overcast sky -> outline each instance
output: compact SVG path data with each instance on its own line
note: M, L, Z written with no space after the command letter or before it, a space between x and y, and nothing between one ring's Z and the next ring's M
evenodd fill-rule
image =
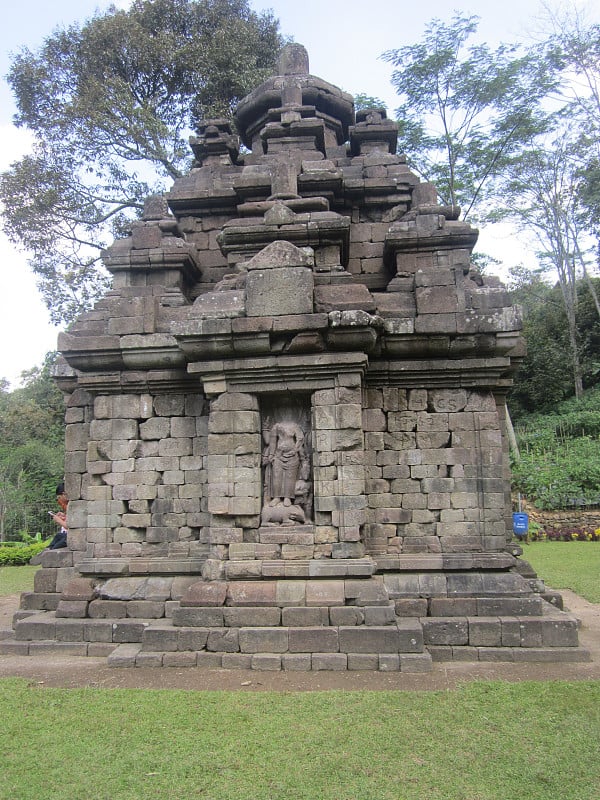
M392 117L396 102L390 82L391 66L378 58L385 51L416 42L421 38L425 25L434 17L449 21L455 8L481 16L479 37L493 45L501 41L518 41L536 28L543 9L539 0L475 0L457 3L440 0L417 3L400 0L379 0L369 3L364 0L250 0L254 10L271 9L279 19L282 33L303 44L308 49L311 72L353 94L360 93L378 97L385 101ZM55 348L58 330L50 325L47 311L38 295L34 279L27 266L26 258L0 234L0 334L1 338L0 377L7 377L16 387L20 372L40 364L46 352ZM111 4L105 0L21 0L3 9L3 23L0 29L0 75L5 76L9 69L10 55L24 46L35 49L52 30L90 17L96 9L104 9ZM11 126L14 106L6 80L0 81L0 171L28 151L31 141L27 133ZM501 260L506 267L527 259L526 248L505 231L486 230L481 234L479 248ZM569 5L585 9L588 20L600 22L600 4L583 0L574 0ZM121 7L129 5L128 0L116 0L114 4ZM551 5L555 9L560 3L552 0Z

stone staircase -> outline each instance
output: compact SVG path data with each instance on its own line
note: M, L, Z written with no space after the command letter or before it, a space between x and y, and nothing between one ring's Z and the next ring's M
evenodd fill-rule
M433 661L588 662L590 654L578 645L578 620L560 609L560 596L553 593L533 593L526 578L514 573L492 576L477 584L482 594L469 596L467 584L475 577L471 574L440 575L403 573L362 579L193 582L178 600L161 604L145 600L100 599L58 600L59 596L36 592L23 595L21 610L16 613L12 635L0 640L0 654L42 656L50 654L105 657L113 667L192 667L270 670L365 670L423 672L431 670ZM430 597L409 595L416 583L430 587ZM166 616L140 616L149 610Z

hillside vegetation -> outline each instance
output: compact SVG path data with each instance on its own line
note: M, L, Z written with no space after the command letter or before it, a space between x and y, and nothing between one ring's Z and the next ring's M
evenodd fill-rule
M600 385L589 390L578 400L572 398L556 405L549 413L531 414L520 417L515 430L521 458L512 455L512 470L513 490L522 494L536 507L543 510L596 505L600 504Z

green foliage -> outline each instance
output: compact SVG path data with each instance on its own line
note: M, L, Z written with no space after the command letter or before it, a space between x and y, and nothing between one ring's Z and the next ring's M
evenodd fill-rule
M0 544L0 566L4 567L9 566L18 566L27 565L32 557L44 550L48 546L49 540L42 540L31 544L9 543Z
M585 394L582 400L572 399L558 406L554 413L532 415L521 418L515 430L520 450L520 459L513 461L512 468L513 489L527 497L536 507L547 510L575 506L600 504L600 386Z
M354 95L355 112L356 111L371 109L385 109L386 105L384 101L376 97L367 95L363 93L359 93Z
M546 61L535 48L523 53L515 46L501 45L494 51L485 44L467 44L478 30L478 17L455 13L449 24L434 18L428 25L420 43L385 52L382 58L395 66L392 81L402 102L397 111L401 146L411 160L411 164L425 179L435 183L444 202L454 206L463 205L465 218L477 206L482 206L490 195L494 181L509 160L536 133L544 128L544 118L539 104L555 84L555 79Z
M31 264L54 322L70 321L106 287L106 276L99 268L100 251L140 212L143 198L187 170L192 160L186 137L205 117L229 115L233 105L271 72L282 42L275 19L268 13L255 14L246 0L135 0L126 11L113 6L82 24L55 30L36 52L23 48L14 59L8 78L17 103L16 124L30 129L38 139L33 152L14 164L0 177L0 198L4 206L4 227L9 239L31 252Z
M56 507L55 489L64 472L64 401L50 374L53 358L52 354L41 369L24 373L24 386L11 392L0 392L0 541L19 538L20 531L31 533L47 533L56 526L49 521L47 511Z
M509 395L509 405L514 421L533 412L546 412L574 394L573 374L564 304L559 286L550 286L540 274L519 272L514 274L512 300L522 306L524 313L524 323L523 334L527 343L527 355L515 377L515 383ZM600 322L588 284L580 281L577 288L577 304L576 311L578 352L584 388L594 387L600 380ZM600 279L594 279L593 284L598 291L600 287Z

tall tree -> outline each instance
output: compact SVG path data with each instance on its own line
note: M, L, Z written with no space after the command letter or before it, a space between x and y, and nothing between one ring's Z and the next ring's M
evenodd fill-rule
M508 396L511 413L517 418L525 413L549 410L565 399L573 396L574 392L568 329L562 293L558 284L550 285L540 269L533 272L521 268L513 271L509 284L514 302L522 306L524 314L524 335L527 341L527 355L515 378L514 385ZM584 389L596 386L600 380L600 324L587 283L579 282L578 290L577 325L577 337ZM600 279L592 279L596 287L600 286Z
M427 27L420 43L384 52L382 58L395 66L392 81L402 102L397 111L401 144L405 149L413 167L424 178L435 183L444 202L453 206L462 206L464 218L484 209L495 180L511 157L522 149L534 133L543 128L544 116L540 110L540 103L554 84L554 75L547 62L537 51L521 52L516 46L502 45L493 50L484 44L468 44L478 29L478 17L456 13L449 24L434 18Z
M50 375L55 354L49 354L42 368L23 373L24 386L11 392L5 384L0 389L0 542L7 538L15 538L19 531L40 532L49 530L47 511L54 506L54 490L64 471L64 399Z
M579 279L584 275L590 254L586 247L586 232L581 223L579 190L580 184L580 152L578 144L578 134L569 123L563 123L561 114L555 137L547 142L533 142L531 148L517 157L506 171L502 193L503 205L494 218L511 220L537 243L539 262L549 275L557 275L565 312L574 388L576 397L580 397L583 391L582 373L577 336L577 318Z
M583 13L573 6L556 10L546 9L546 24L550 31L546 44L547 59L558 71L561 77L559 85L560 98L568 112L569 116L578 120L577 144L579 162L578 213L580 224L597 237L597 260L600 264L600 23L588 24ZM586 260L582 260L583 275L600 317L600 302L587 268Z
M253 13L247 0L135 0L127 12L113 7L89 20L52 33L35 53L25 48L14 58L8 78L17 102L16 125L29 128L38 139L33 151L0 176L0 199L4 205L4 228L10 239L31 253L30 262L54 322L71 320L97 296L107 280L98 265L101 251L115 235L121 235L128 219L140 210L143 198L189 168L190 154L185 139L203 118L228 115L235 103L271 72L282 41L273 15Z

